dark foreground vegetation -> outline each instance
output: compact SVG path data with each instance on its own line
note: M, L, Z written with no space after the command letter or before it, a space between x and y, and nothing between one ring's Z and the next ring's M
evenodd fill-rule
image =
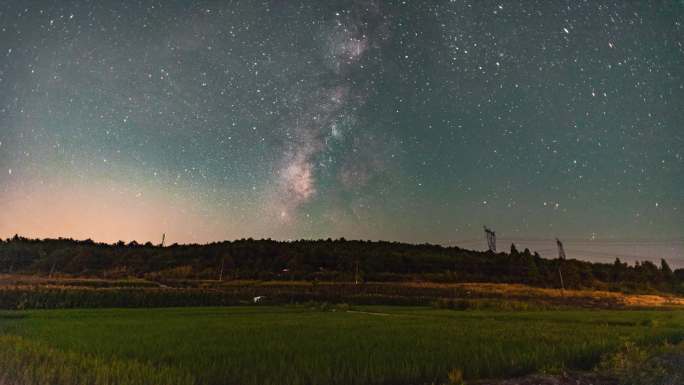
M267 240L243 240L205 245L97 244L91 241L55 240L31 240L18 237L0 242L0 310L0 328L0 385L103 385L358 384L399 385L490 384L513 385L544 384L643 385L674 385L684 382L684 299L677 296L684 288L683 270L672 271L666 263L601 264L572 260L549 260L527 250L498 254L438 246L338 240L283 242ZM565 290L559 290L559 269L565 281Z
M157 281L185 279L202 280L235 280L240 279L330 281L344 282L357 281L389 282L410 281L443 282L448 283L469 282L517 283L550 288L560 288L559 270L562 274L565 288L582 288L636 292L665 292L684 293L684 269L672 270L664 259L659 266L647 261L629 265L617 259L611 264L571 260L545 259L527 249L519 252L513 244L509 253L482 252L428 244L418 245L388 242L325 240L284 242L246 239L201 245L172 245L165 247L120 242L113 245L66 239L32 240L16 236L0 243L0 273L18 273L48 276L63 275L107 278L112 279L134 277Z
M25 385L42 384L64 385L199 384L215 385L382 384L402 385L471 383L480 379L508 378L541 372L552 374L588 370L609 382L592 382L597 384L618 384L663 385L680 383L682 369L676 366L683 349L676 347L684 338L684 312L616 311L498 312L399 307L376 307L322 306L313 304L281 307L261 306L217 308L68 310L0 312L0 382ZM650 360L653 350L676 355L659 361Z
M288 305L315 302L331 304L429 306L440 308L463 310L550 310L588 308L597 309L622 309L637 308L680 309L684 307L684 299L673 294L642 295L592 290L565 290L537 288L518 284L403 282L367 282L358 284L343 282L265 281L167 280L161 283L139 279L116 280L75 278L43 278L34 276L0 275L0 309L42 309L130 307L230 306L252 304L255 298L259 298L259 303Z

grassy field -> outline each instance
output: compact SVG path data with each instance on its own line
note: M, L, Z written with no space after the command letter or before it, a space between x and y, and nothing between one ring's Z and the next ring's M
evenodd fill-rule
M40 310L0 312L0 383L28 385L33 384L217 384L446 384L449 372L460 369L466 379L507 377L560 368L589 369L595 366L602 356L631 341L640 346L684 339L684 311L591 311L511 312L459 311L413 307L363 307L327 309L323 311L302 306L292 307L247 306L223 308Z
M24 310L29 309L98 308L138 307L143 308L191 306L230 306L250 303L254 296L265 296L270 304L283 304L302 303L310 301L362 305L432 306L438 303L454 305L458 308L512 310L541 310L578 308L609 309L684 308L684 298L665 293L645 294L628 294L617 292L590 290L563 290L533 287L519 284L405 282L369 282L357 285L349 282L262 281L177 280L158 282L138 279L113 280L93 278L65 277L52 278L20 275L0 275L0 309Z

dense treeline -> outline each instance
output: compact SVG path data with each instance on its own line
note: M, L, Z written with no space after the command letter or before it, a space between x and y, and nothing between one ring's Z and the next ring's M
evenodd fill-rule
M663 259L660 266L648 261L629 265L617 259L611 264L571 260L545 259L527 249L521 252L512 245L509 253L490 253L428 244L414 245L405 243L337 240L306 240L286 242L246 239L201 245L174 245L162 247L149 244L126 243L107 244L67 239L32 240L16 236L5 241L0 240L0 273L20 273L46 275L67 275L111 278L136 277L159 280L186 279L225 279L302 280L339 281L394 281L417 280L439 282L476 282L521 283L544 287L559 287L561 274L566 288L596 288L629 291L654 290L684 292L684 269L672 270Z

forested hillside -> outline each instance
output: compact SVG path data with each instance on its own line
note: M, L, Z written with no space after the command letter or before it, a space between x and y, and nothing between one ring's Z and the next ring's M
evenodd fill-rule
M647 261L630 266L617 259L611 264L571 260L545 259L527 249L519 252L513 244L509 253L492 253L426 244L416 245L392 242L333 240L306 240L286 242L246 239L201 245L173 245L162 247L149 244L126 243L120 242L114 245L67 239L32 240L17 236L0 242L0 273L17 273L47 275L63 275L111 278L138 277L157 280L186 279L252 279L275 280L476 282L521 283L544 287L560 287L561 274L566 288L591 288L628 291L655 291L684 292L684 268L673 271L663 259L659 266Z

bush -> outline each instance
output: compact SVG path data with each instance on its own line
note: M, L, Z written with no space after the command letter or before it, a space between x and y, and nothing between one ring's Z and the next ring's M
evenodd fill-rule
M463 377L463 373L461 369L456 368L451 370L448 374L449 384L452 385L463 385L464 383Z
M548 306L515 300L503 299L490 299L486 298L474 299L455 299L441 298L432 302L432 307L440 309L447 309L464 311L465 310L481 310L504 311L522 311L545 310L553 309L549 306Z
M684 383L684 344L680 343L677 347L667 344L649 349L638 346L631 341L625 341L622 346L617 352L604 357L598 367L599 371L617 378L621 385L674 385Z

